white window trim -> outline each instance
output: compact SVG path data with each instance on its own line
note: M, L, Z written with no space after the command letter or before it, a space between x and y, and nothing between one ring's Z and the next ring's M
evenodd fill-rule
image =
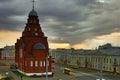
M33 61L30 61L30 66L33 67Z
M38 61L35 61L35 67L38 67Z
M44 65L45 67L46 63L44 60Z
M42 67L42 59L40 62L40 66Z
M35 35L38 36L38 33L36 31Z

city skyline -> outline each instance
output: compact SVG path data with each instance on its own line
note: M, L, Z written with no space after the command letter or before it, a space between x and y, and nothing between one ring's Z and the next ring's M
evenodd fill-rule
M39 16L41 27L43 31L48 38L49 46L51 48L75 48L94 49L100 45L108 43L112 43L115 46L120 46L120 41L119 43L120 37L120 22L120 18L119 20L120 14L120 4L119 6L120 1L116 0L68 0L70 1L62 0L58 1L54 0L36 0L35 6L35 10L36 10ZM22 34L22 32L25 26L28 16L28 14L32 7L32 0L5 0L1 0L0 3L0 11L1 9L0 16L0 43L0 47L3 47L7 45L14 45L18 37L19 38Z

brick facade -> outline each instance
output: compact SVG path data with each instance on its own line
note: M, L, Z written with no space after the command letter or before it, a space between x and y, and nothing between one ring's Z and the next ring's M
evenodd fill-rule
M34 9L29 13L29 14L28 18L27 23L23 32L22 31L22 35L19 40L18 38L17 41L15 44L15 61L19 71L27 75L45 75L46 73L46 55L50 55L49 54L49 48L47 38L42 31L41 28L37 14ZM52 65L51 61L51 57L49 56L48 59L48 74L51 75L52 75L52 70L51 70Z

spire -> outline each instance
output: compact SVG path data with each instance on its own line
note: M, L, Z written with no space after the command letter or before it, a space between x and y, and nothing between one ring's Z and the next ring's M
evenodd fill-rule
M31 1L33 2L33 11L34 9L35 0Z

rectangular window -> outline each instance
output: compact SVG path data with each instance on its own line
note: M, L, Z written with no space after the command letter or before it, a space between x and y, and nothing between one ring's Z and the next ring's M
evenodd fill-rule
M30 66L33 67L33 61L30 61Z
M110 62L111 64L111 60L110 58Z
M35 28L35 31L37 31L37 28Z
M25 66L27 66L27 61L25 61Z
M40 62L40 66L42 67L42 59Z
M45 67L46 63L44 60L44 65Z
M28 28L28 31L32 30L30 29L32 28Z
M49 61L47 61L47 66L49 66Z
M38 67L38 61L35 61L35 67Z
M22 48L19 49L20 58L22 58Z

